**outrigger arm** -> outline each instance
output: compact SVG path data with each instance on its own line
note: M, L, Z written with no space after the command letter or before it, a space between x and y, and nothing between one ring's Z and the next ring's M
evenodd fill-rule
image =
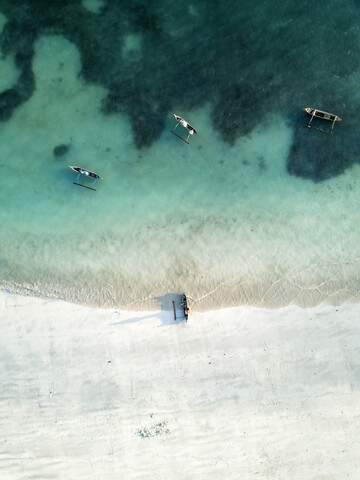
M332 123L331 132L332 133L336 120L336 117L335 117Z
M88 185L81 184L79 183L80 173L80 171L77 176L76 182L73 182L74 185L82 186L82 187L90 189L96 191L95 186L96 180L100 177L96 177L92 185L92 187L86 186Z
M310 126L310 124L312 121L314 117L314 111L313 114L311 116L310 120L308 124L308 128L312 128Z
M190 133L189 133L186 139L187 144L188 143L190 135L192 134ZM180 123L180 121L175 125L174 130L175 130ZM179 138L183 139L180 137L179 137Z

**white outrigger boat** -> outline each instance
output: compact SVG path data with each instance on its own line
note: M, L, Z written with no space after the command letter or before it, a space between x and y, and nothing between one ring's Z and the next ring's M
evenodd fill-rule
M77 173L78 173L76 182L73 182L74 185L83 186L81 187L87 188L91 190L96 191L95 186L96 181L98 178L103 179L101 176L96 173L81 167L75 166L70 166L68 167ZM93 178L94 180L92 187L82 184L79 183L80 174L81 175L82 175Z
M194 127L193 127L180 116L173 114L174 117L177 122L177 123L174 128L171 132L186 143L189 144L189 139L190 135L198 134L198 133ZM176 129L179 124L181 125L189 131L188 135L186 139L185 139L179 135L176 134L174 130Z
M311 117L308 124L307 123L308 128L313 128L322 131L326 133L332 133L335 123L335 122L339 122L343 120L338 116L315 108L309 107L306 108L303 109L311 116ZM317 118L330 121L332 122L331 130L326 130L316 127L310 125L314 117Z

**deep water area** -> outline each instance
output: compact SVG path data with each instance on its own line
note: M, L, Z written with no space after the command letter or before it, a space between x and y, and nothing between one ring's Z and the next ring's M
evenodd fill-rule
M87 304L141 306L151 299L188 288L203 307L248 304L279 306L293 302L305 305L358 297L360 245L357 215L360 198L358 113L360 101L360 2L354 0L282 1L274 0L205 1L39 0L0 0L0 286L9 290L54 296ZM310 118L303 108L314 107L341 116L330 135L307 127ZM68 166L82 166L100 174L95 193L72 185L77 179ZM173 114L181 115L200 132L186 144L168 132L175 127ZM311 125L330 130L332 123L314 119ZM175 132L186 135L181 125Z
M20 104L30 98L36 88L32 67L34 43L41 35L60 34L76 45L81 55L81 76L88 83L101 85L107 89L101 107L103 114L125 113L129 116L136 148L146 148L159 138L165 127L165 118L180 104L186 111L211 103L213 125L229 143L248 133L270 112L282 112L296 128L293 147L288 158L288 168L290 173L318 181L340 173L355 160L359 144L356 115L358 104L353 76L359 67L359 3L352 0L285 2L274 0L211 1L189 2L107 0L99 3L97 12L86 9L82 0L28 0L0 0L0 10L8 20L1 35L0 44L3 55L13 54L20 73L17 84L0 93L0 119L6 122ZM314 106L346 117L346 126L337 132L336 140L316 137L314 146L301 125L306 121L300 113L304 106Z

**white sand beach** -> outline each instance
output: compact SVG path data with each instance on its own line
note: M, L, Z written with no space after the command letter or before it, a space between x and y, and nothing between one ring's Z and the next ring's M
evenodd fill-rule
M319 480L358 479L360 474L358 448L360 423L359 366L359 305L346 304L336 307L324 305L308 310L294 306L273 310L245 307L193 313L187 324L179 318L175 323L172 311L143 312L93 309L55 300L46 300L0 293L1 344L0 349L1 388L0 393L0 458L1 478L5 480L64 478L73 479L218 479L315 479Z

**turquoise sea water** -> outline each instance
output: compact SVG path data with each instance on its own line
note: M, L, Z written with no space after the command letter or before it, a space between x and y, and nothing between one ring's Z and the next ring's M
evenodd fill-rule
M360 68L359 2L346 0L309 2L230 2L150 2L86 1L50 2L0 2L0 73L0 285L5 289L42 296L54 296L92 305L137 307L165 302L172 294L186 289L199 309L245 303L274 306L295 302L304 305L359 298L359 225L360 183L358 115ZM343 119L330 135L306 128L305 106L312 106L336 113ZM67 166L77 165L96 171L104 178L96 183L97 192L73 186L76 176ZM168 132L174 127L173 113L181 115L200 132L187 145ZM67 152L54 156L54 148L66 144Z

